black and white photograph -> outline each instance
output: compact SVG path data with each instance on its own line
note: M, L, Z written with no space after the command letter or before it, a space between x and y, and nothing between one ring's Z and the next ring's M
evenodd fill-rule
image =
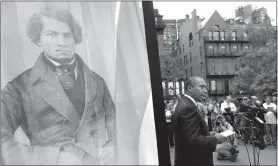
M168 145L170 150L171 164L176 166L225 165L277 165L277 5L277 1L259 2L243 2L239 1L231 2L159 2L153 1L157 23L159 54L161 75L163 87L163 96L165 104L165 113L168 135Z
M0 123L1 143L0 147L1 165L162 165L173 166L277 165L277 1L257 2L220 2L123 1L5 1L1 2L1 110Z

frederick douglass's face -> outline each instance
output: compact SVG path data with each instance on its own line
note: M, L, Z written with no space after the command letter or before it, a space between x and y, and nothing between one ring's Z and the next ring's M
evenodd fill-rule
M41 32L40 40L39 44L49 58L61 63L66 63L71 61L74 55L75 51L75 43L72 32L71 31L67 23L61 22L50 17L42 16L43 28Z

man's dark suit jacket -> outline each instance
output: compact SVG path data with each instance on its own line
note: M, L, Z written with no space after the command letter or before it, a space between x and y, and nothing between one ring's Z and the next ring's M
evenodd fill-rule
M8 83L1 93L1 156L2 164L9 165L56 165L59 157L60 148L65 144L69 144L77 155L81 156L90 156L90 164L93 165L96 161L101 160L104 151L115 151L115 107L105 82L102 78L88 68L80 57L76 55L77 62L81 65L84 76L85 92L85 103L83 115L79 115L76 109L66 94L55 74L44 61L42 53L33 67L27 70ZM22 144L15 141L13 136L14 132L20 125L30 140L31 146Z
M214 136L210 136L207 124L206 123L200 113L196 105L188 97L184 96L182 100L178 104L176 108L173 120L173 127L175 134L175 166L210 166L214 165L213 162L213 152L215 151L217 142L216 138Z

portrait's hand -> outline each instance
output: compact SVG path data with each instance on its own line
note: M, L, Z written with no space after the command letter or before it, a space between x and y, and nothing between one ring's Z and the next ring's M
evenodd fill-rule
M62 151L61 153L60 151L58 163L57 165L83 165L83 163L75 156L70 153Z
M99 165L113 165L115 161L115 159L114 148L110 147L105 147L104 146L103 151L99 159Z

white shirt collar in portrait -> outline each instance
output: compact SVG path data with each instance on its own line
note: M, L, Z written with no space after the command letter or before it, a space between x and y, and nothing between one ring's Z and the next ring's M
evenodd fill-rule
M51 59L45 54L43 55L52 63L56 66L58 67L62 65L62 64ZM77 68L78 62L77 64L76 62L76 65L74 69L75 79L77 79L77 73L78 75ZM69 63L67 64L73 64L74 63L76 59L74 55L74 57L73 60Z

